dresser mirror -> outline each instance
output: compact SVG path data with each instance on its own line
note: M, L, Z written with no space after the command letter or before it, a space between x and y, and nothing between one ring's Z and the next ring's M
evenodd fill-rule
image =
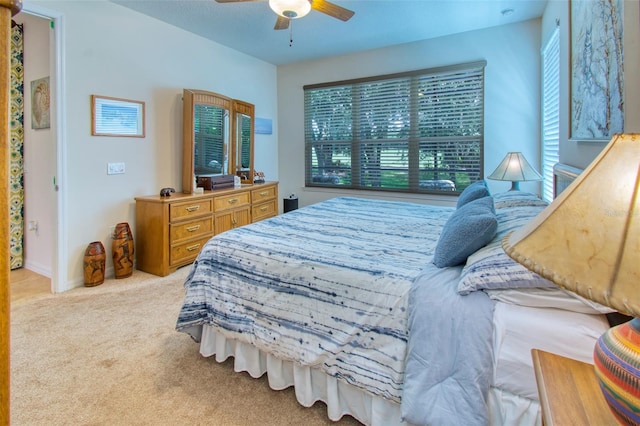
M182 187L184 193L193 193L195 188L195 180L199 177L211 177L230 174L240 176L242 184L252 184L254 176L253 159L254 127L254 104L232 99L216 93L201 90L183 89L183 168Z
M231 118L232 100L216 93L198 90L183 89L183 172L182 187L184 193L191 193L195 190L194 181L198 176L209 177L228 174L232 174L230 163L232 146L230 142L231 136Z
M254 177L253 159L254 127L254 105L240 101L233 101L235 123L234 124L234 174L240 177L243 184L252 184Z
M227 110L217 107L208 105L196 104L194 110L194 172L196 176L205 175L214 175L223 174L228 168L228 154L227 149L229 145L229 123L229 115Z

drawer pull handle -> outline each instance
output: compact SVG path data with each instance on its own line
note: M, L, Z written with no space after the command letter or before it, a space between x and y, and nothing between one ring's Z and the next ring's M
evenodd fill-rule
M197 211L200 207L200 205L194 205L196 206L192 206L186 207L186 209L188 212L192 212Z
M199 249L200 245L201 244L197 244L190 246L186 247L186 250L191 252L192 251Z
M186 228L188 232L192 232L197 231L200 227L202 225L197 224L199 225L191 226Z
M262 197L269 195L268 194L270 193L267 191L263 191L258 194Z
M266 206L264 206L260 208L261 212L264 212L268 210L268 207Z
M230 204L234 204L239 201L238 200L237 198L231 198L233 199L229 199L228 202Z

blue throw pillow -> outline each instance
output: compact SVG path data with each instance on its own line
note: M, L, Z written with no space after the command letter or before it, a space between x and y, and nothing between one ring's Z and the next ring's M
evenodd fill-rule
M469 256L490 242L496 235L498 224L493 205L493 197L486 196L467 203L453 213L445 224L443 228L435 249L433 263L439 268L459 265L466 262Z
M457 209L468 203L474 200L482 198L490 195L487 185L485 180L481 180L473 183L466 188L460 195L457 202Z

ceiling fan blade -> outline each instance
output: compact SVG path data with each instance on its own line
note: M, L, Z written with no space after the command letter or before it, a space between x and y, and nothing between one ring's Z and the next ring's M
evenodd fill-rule
M347 21L356 13L352 11L347 9L325 0L311 0L311 7L315 10L341 20L343 21Z
M290 19L278 15L277 18L276 23L274 27L274 30L281 30L286 29L289 27L290 23Z

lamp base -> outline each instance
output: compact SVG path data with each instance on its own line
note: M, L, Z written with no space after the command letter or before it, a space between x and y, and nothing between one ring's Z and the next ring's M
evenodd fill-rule
M640 318L635 318L630 321L617 326L610 329L599 338L594 351L595 372L601 389L610 408L617 420L624 425L640 425Z
M519 181L512 181L512 185L510 191L520 191Z

